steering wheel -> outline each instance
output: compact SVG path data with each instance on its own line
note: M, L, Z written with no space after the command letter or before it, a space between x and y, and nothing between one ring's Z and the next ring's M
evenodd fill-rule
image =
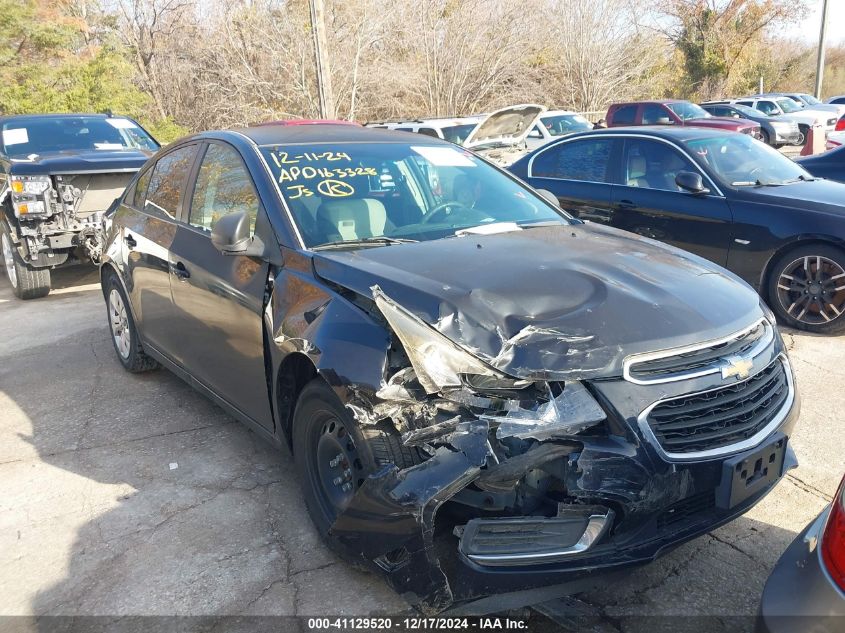
M433 222L432 218L443 213L450 208L460 208L472 211L472 208L462 203L454 201L447 201L434 206L424 217L420 223L423 224L428 224Z

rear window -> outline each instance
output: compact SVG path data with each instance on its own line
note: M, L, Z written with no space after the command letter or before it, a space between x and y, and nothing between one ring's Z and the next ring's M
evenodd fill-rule
M177 215L185 185L192 166L197 146L192 145L180 148L165 155L154 166L147 190L144 209L148 212L172 219Z
M160 147L136 122L120 117L106 117L62 116L14 120L4 123L2 129L2 141L4 152L9 156L22 156L37 155L62 151L89 151L144 150L155 151Z
M537 155L532 164L530 176L535 177L574 180L578 181L602 183L607 182L608 165L613 143L613 139L583 139L557 145Z
M634 123L637 109L638 106L636 104L632 105L621 106L612 113L612 125L628 125Z

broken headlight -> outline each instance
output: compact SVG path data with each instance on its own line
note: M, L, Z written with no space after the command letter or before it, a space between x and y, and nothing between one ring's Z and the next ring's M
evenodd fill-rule
M499 388L514 389L516 384L524 382L516 380L492 368L440 333L385 295L377 285L372 289L376 304L401 342L415 371L417 378L427 393L435 393L447 388L461 388L464 384L464 375L476 380L482 377L493 379L499 384L508 386Z
M49 209L42 195L51 188L50 176L19 176L13 175L10 179L11 199L14 212L17 217L22 218L34 215L45 215Z

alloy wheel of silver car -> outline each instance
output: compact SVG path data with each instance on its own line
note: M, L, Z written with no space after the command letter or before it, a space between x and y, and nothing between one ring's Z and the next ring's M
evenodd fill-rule
M777 285L778 300L786 313L797 321L810 325L820 325L831 322L845 312L845 269L837 262L826 257L807 255L794 260L781 271Z
M109 319L115 346L119 354L124 360L129 358L131 347L131 336L126 308L122 298L119 292L113 288L109 295Z
M2 233L0 240L2 240L2 253L7 275L13 288L17 288L18 282L17 275L12 247L6 234Z

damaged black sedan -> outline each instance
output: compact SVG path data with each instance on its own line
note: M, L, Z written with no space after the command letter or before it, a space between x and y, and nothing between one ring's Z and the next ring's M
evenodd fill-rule
M394 588L421 611L432 614L494 594L573 583L644 562L747 511L796 463L788 439L799 412L793 374L772 315L746 283L704 259L642 237L574 219L524 184L464 149L416 135L346 126L268 126L202 134L174 143L147 163L126 191L115 213L101 272L111 333L119 360L130 372L166 366L265 437L292 449L311 518L330 544L347 558L381 570Z

